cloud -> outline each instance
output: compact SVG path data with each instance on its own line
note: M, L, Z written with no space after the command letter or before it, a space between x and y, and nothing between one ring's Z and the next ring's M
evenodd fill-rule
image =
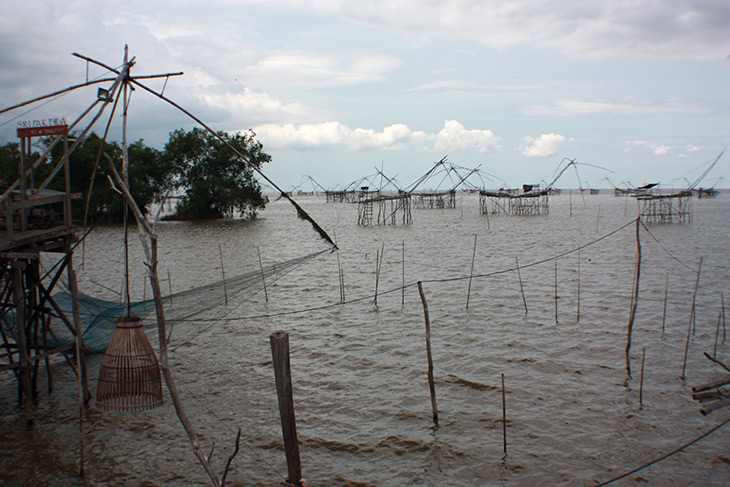
M444 125L444 128L438 132L434 146L435 151L466 150L476 147L482 153L499 148L499 138L495 136L491 130L480 130L476 129L468 130L460 123L454 120L447 120Z
M566 141L566 137L559 134L552 133L548 134L543 134L538 138L527 136L523 137L524 143L517 148L522 150L522 154L528 157L545 157L555 155L560 144Z
M727 20L730 16L730 2L687 0L680 2L576 2L572 0L515 0L508 2L497 0L475 1L471 0L417 1L403 2L350 0L343 2L318 2L320 10L329 4L347 18L357 22L405 31L421 37L447 35L477 41L489 46L504 49L518 46L547 47L554 48L574 58L653 57L696 59L724 59L727 55Z
M707 109L697 108L667 104L668 105L647 105L639 102L629 103L616 103L601 101L590 101L578 100L558 99L551 105L534 105L525 107L524 111L531 115L573 116L576 115L592 115L596 114L611 115L627 115L650 114L679 113L704 113L708 111Z
M653 155L660 156L674 154L678 157L685 157L688 153L700 151L698 147L688 143L686 146L675 146L643 140L634 140L632 141L627 141L623 152L629 152L636 148L647 150Z
M394 56L360 53L338 56L331 54L297 51L279 51L269 53L255 64L244 69L247 79L254 80L256 84L269 86L283 82L309 87L325 87L342 86L381 82L385 80L384 74L401 65L402 61Z
M491 130L467 129L456 120L447 120L441 130L436 133L429 133L413 130L404 124L394 124L384 128L380 133L372 129L360 128L352 129L346 125L336 121L332 121L314 124L302 124L298 126L291 124L262 124L253 129L265 147L278 148L317 148L340 145L356 151L372 149L381 150L430 150L440 152L451 151L474 150L485 152L498 149L499 137L495 136Z

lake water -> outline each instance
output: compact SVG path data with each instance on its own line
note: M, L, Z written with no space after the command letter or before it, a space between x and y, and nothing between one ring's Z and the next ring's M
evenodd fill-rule
M688 443L730 418L730 407L702 416L690 388L720 378L724 371L702 355L714 351L722 294L730 301L730 193L695 201L692 223L649 226L640 230L642 256L639 300L631 347L631 379L627 377L625 352L636 251L635 199L564 192L550 198L550 215L523 217L478 214L478 196L460 192L457 209L412 209L413 225L358 227L356 204L326 203L322 196L294 197L339 244L339 256L326 252L289 272L262 291L196 318L173 323L170 360L185 406L216 469L221 473L241 427L241 447L228 475L227 485L276 486L287 474L268 336L277 329L289 332L293 386L303 475L307 486L368 486L595 485L640 467ZM85 479L78 479L79 429L76 381L68 366L58 360L53 367L55 391L49 396L42 373L35 426L26 427L12 374L0 376L0 485L208 485L207 477L194 455L167 394L163 408L132 414L102 412L92 402L83 414ZM177 292L221 280L221 252L227 277L259 270L258 249L265 266L327 248L307 223L297 219L293 207L284 200L272 202L256 221L158 222L162 287ZM728 425L678 453L614 483L618 485L730 485L730 429ZM123 238L119 226L95 229L74 256L82 292L111 300L117 295L95 283L120 290L123 272ZM416 282L422 281L429 312L439 426L433 425L427 375L424 316ZM137 233L132 233L130 289L135 300L147 295ZM690 341L684 380L681 375L699 258L703 259L696 301L696 327ZM720 328L717 358L730 364L730 345ZM89 356L90 386L95 391L101 355ZM505 456L502 422L502 373L506 387L507 452ZM384 249L375 305L376 261ZM346 303L340 305L339 267L344 277ZM148 335L157 347L156 331L150 327ZM518 258L524 299L515 266ZM473 278L469 279L476 236ZM646 356L641 388L642 353ZM664 313L665 282L669 295Z

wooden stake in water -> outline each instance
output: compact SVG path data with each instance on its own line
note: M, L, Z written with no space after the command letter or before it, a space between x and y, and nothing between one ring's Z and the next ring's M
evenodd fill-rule
M257 252L260 265L260 270L262 278L263 286L265 294L265 302L268 303L268 297L267 288L265 280L265 276L259 247L257 247Z
M665 281L664 305L663 308L662 329L662 333L664 333L665 329L666 310L667 308L668 286L668 276L669 272L667 270Z
M555 324L559 323L558 314L558 300L559 298L558 294L557 279L557 274L558 268L557 261L555 261L554 284L554 290L555 312Z
M406 304L405 303L405 243L406 242L402 241L402 305Z
M374 303L377 307L378 288L382 262L384 251L384 241L381 246L380 252L376 251L376 280L375 284Z
M434 425L438 425L438 413L436 401L433 368L433 364L430 341L430 322L427 303L421 281L418 281L418 288L423 307L426 332L426 346L428 365L428 370L427 375L428 377L432 409L432 416Z
M578 255L577 278L577 302L576 321L580 323L580 248L578 248Z
M691 311L692 333L694 336L696 325L696 297L699 283L700 279L701 268L702 268L703 257L701 257L700 262L698 267L698 271L693 295Z
M280 414L288 472L286 483L298 486L302 486L301 467L293 400L289 348L289 334L280 330L270 335L270 340Z
M640 228L640 221L637 217L636 222L636 245L637 245L633 291L631 299L629 322L627 328L627 341L625 353L626 355L626 368L628 377L631 378L630 356L630 352L633 328L638 304L639 292L641 261Z
M219 246L219 251L221 267L222 277L223 286L225 301L226 306L228 303L225 272L222 251L222 247L220 243Z
M516 263L516 267L518 275L519 285L520 283L520 289L523 301L523 303L525 310L525 311L526 316L528 312L528 308L526 304L526 300L523 287L523 283L522 283L520 271L518 259L519 258L515 257Z
M171 276L169 268L167 269L168 279L169 293L170 307L172 307L173 301L172 291L171 284Z
M641 365L640 382L640 409L643 408L643 378L644 372L645 352L645 348L643 348L642 351L642 361Z
M695 308L697 288L699 283L700 277L701 268L702 268L703 257L701 257L699 263L695 289L694 291L691 309L684 354L683 363L682 373L680 378L685 379L686 366L687 362L688 352L691 336L694 332L695 318Z
M724 293L720 293L720 300L722 303L722 343L725 343L725 295Z
M596 233L600 232L599 231L599 227L600 211L600 203L597 210L596 223Z
M339 250L335 253L337 254L338 274L339 279L340 297L340 303L344 303L345 302L344 279L343 271L341 267L339 252Z
M719 311L716 329L716 334L714 343L713 354L713 358L716 358L717 344L718 344L720 327L722 316L722 310Z
M473 275L474 266L475 260L475 256L477 240L477 236L475 233L474 238L473 254L472 258L469 278L466 305L466 310L469 307L470 293Z
M503 416L502 420L503 426L503 449L505 457L507 456L507 449L506 426L507 421L506 418L506 403L505 392L504 373L501 374L502 396L502 404Z

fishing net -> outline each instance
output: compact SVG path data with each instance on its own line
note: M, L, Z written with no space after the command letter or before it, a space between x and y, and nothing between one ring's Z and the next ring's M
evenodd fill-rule
M224 318L231 309L251 299L264 288L265 283L271 284L304 263L329 250L324 250L282 262L268 265L235 277L165 296L163 300L166 320L174 325L177 333L188 323L192 326L195 322L192 318L205 316L206 322ZM128 310L125 304L96 298L79 293L79 314L82 327L82 338L91 353L103 353L113 336L118 318L128 313L143 318L155 312L154 298L131 303ZM58 288L62 290L55 294L53 298L67 317L72 320L72 299L67 287L59 283ZM66 330L59 318L53 318L52 327L55 331ZM70 334L56 336L61 345L69 343L74 339ZM148 322L146 327L155 327L156 320L153 315ZM189 330L189 336L199 330ZM173 306L166 305L173 302Z

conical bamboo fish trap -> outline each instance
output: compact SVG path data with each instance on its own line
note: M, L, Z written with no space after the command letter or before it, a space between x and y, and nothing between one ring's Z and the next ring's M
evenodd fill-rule
M138 411L159 407L163 403L162 394L161 374L158 361L150 342L143 330L140 318L135 316L123 316L118 319L115 331L103 358L101 364L97 392L97 404L100 408L115 411Z

